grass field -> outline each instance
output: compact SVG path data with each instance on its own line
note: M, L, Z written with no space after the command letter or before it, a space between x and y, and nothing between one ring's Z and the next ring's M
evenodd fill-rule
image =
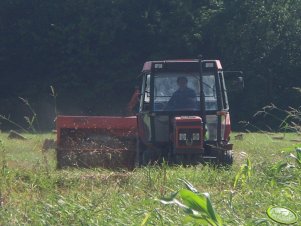
M281 134L245 133L242 141L231 139L234 144L235 157L234 164L230 169L216 168L212 166L201 165L194 167L181 167L157 166L138 168L133 171L110 171L102 169L76 169L56 170L55 151L41 152L42 144L45 138L54 138L54 134L24 135L30 139L24 141L14 140L7 140L7 133L0 133L0 205L0 225L144 225L183 225L184 211L175 205L164 205L159 202L160 197L167 196L185 186L178 178L185 179L192 183L200 192L209 192L214 207L223 220L224 225L258 225L259 220L268 218L266 212L268 207L278 205L292 209L300 216L301 212L301 169L297 167L293 158L289 157L290 152L295 154L294 147L299 146L301 137L295 134L286 134L283 138ZM240 167L247 162L248 158L253 166L248 168L250 175L242 173L239 177ZM280 168L278 162L289 163L296 166ZM238 183L233 186L236 177ZM301 226L301 220L296 224ZM271 221L271 225L277 225ZM186 225L194 225L193 222ZM260 225L268 225L266 222Z

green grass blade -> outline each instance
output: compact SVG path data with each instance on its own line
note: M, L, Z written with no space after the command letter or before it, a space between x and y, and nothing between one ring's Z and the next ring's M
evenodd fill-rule
M145 218L142 220L144 221L142 221L140 226L145 226L147 223L152 214L152 212L148 212L150 213L146 214Z
M179 194L182 199L184 203L188 207L201 213L204 213L215 222L220 224L221 226L221 222L220 218L218 218L213 208L210 200L208 195L204 194L198 194L198 195L186 189L181 189L179 192Z
M301 163L301 148L296 148L297 158Z
M186 185L187 189L195 193L199 193L199 191L188 181L184 179L178 179L181 181Z
M287 162L279 161L279 162L273 165L272 168L271 168L274 173L278 173L289 164Z

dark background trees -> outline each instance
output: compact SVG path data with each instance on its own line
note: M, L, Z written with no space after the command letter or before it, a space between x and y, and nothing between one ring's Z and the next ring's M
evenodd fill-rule
M201 52L205 58L220 59L225 69L244 70L246 87L242 95L231 95L232 121L249 120L254 113L262 107L272 102L283 107L292 106L300 106L300 96L291 88L301 85L300 73L301 69L301 0L258 0L254 1L224 0L152 0L145 1L131 0L26 0L1 0L0 5L0 115L11 115L12 120L23 122L23 116L30 113L17 97L27 98L37 112L42 129L48 129L53 126L54 110L53 99L50 95L50 86L54 87L58 95L57 100L58 111L63 114L83 114L87 115L122 114L137 82L136 78L146 60L185 58L194 58Z

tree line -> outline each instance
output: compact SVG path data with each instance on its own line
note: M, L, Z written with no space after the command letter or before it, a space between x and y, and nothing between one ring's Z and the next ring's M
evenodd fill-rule
M23 116L30 113L18 97L26 98L40 117L42 128L51 128L54 115L54 99L49 86L53 86L56 93L57 109L60 114L83 114L87 115L122 114L134 88L139 83L137 77L145 61L150 60L185 58L194 58L201 53L206 59L220 59L226 70L243 70L245 77L245 89L241 95L230 95L232 117L232 121L236 123L242 120L249 120L253 114L267 104L273 103L282 107L293 106L300 106L300 97L293 87L300 86L301 56L301 0L149 0L145 1L133 0L26 0L1 0L0 5L0 114L7 115L21 123Z

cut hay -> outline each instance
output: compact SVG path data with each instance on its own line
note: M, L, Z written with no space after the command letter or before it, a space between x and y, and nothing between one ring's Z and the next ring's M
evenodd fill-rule
M84 137L73 137L73 140L70 136L64 143L64 146L57 147L57 152L58 168L67 167L80 167L93 168L98 167L114 169L122 168L133 169L134 167L136 153L135 140L127 138L119 138L105 134L98 134L96 135L92 134L91 136L83 138Z

